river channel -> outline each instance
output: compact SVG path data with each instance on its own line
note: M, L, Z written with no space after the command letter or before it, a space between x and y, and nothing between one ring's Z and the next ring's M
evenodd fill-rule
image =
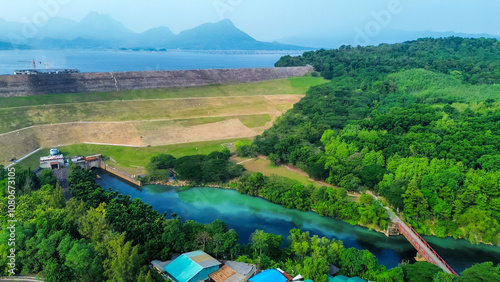
M219 219L225 222L239 234L241 243L247 243L251 233L258 229L281 235L286 239L291 229L298 228L304 231L309 231L311 235L315 235L342 240L347 248L352 247L369 250L377 257L379 262L389 268L395 267L403 261L413 262L416 251L402 235L387 237L383 234L358 226L354 226L344 222L321 216L313 212L304 212L285 208L262 199L240 194L236 191L232 190L212 188L193 188L182 192L171 186L151 185L143 186L141 191L121 181L106 174L101 174L102 178L98 182L105 190L109 187L125 195L140 199L161 213L169 213L175 212L184 220L191 220L206 223ZM500 263L500 247L481 245L473 245L464 240L444 239L427 236L423 236L456 272L460 272L476 263L492 260L495 264Z

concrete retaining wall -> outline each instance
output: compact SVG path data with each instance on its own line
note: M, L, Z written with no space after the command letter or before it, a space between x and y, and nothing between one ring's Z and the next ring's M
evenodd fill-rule
M227 84L262 81L267 80L302 76L314 68L307 66L305 67L261 68L235 69L183 70L175 71L118 72L62 74L14 75L0 75L0 97L27 96L36 95L66 93L83 93L105 91L178 87L199 86L211 84Z
M137 187L141 187L142 185L141 181L134 177L130 175L115 168L109 166L103 161L101 161L100 166L100 168L108 173L113 175L137 186Z

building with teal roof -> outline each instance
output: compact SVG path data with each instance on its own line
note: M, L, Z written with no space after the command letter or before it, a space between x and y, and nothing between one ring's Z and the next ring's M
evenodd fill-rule
M264 271L249 279L249 282L286 282L290 280L282 274L282 273L275 269L270 269Z
M169 277L176 282L195 282L207 279L210 274L218 270L221 263L209 255L202 251L196 251L183 254L167 265L164 269Z
M334 277L329 276L327 281L330 282L365 282L367 281L362 279L358 277L356 277L350 278L342 275L338 275Z

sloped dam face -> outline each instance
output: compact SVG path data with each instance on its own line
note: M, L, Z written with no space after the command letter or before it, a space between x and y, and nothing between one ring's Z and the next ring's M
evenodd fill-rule
M310 65L303 67L263 68L231 69L182 70L174 71L117 72L90 73L56 74L16 75L0 75L0 97L8 97L66 93L82 93L108 91L179 87L200 86L212 84L229 84L262 81L267 80L302 76L313 69Z

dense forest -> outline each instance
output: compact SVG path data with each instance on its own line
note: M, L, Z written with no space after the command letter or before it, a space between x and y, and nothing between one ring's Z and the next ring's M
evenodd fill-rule
M474 243L500 244L500 68L500 43L493 39L466 39L453 37L441 39L422 39L399 44L362 47L343 46L339 49L308 52L298 57L284 56L275 66L312 64L318 73L332 82L310 88L306 96L250 145L239 146L236 151L241 155L265 154L272 162L294 164L314 177L341 188L308 186L280 177L244 172L242 167L229 162L229 151L178 158L163 153L154 157L147 169L151 181L165 181L171 177L196 183L222 183L238 178L230 185L241 193L262 197L289 208L314 210L323 215L384 229L388 220L384 209L368 195L363 193L358 202L348 200L347 191L372 190L420 232L441 237L465 238ZM36 274L48 281L162 281L161 277L147 266L152 259L168 260L172 254L201 249L215 257L254 263L261 269L278 267L320 282L325 281L329 263L340 267L340 274L378 281L496 281L500 279L500 266L489 263L476 264L456 277L444 273L434 265L426 263L404 264L387 271L367 250L346 249L341 241L313 236L294 228L286 239L257 229L241 246L239 235L220 220L205 224L179 218L176 214L161 214L143 202L100 187L93 172L71 166L69 181L72 197L68 202L51 171L43 171L39 178L31 171L16 167L16 274ZM8 249L7 213L0 215L0 263L2 275L7 275ZM0 208L5 211L8 201L6 171L0 166Z
M308 211L313 210L323 216L327 216L346 221L352 224L360 224L373 228L385 230L389 221L389 218L386 211L380 203L367 194L362 194L358 202L349 198L346 189L342 188L306 186L297 181L274 175L268 177L259 172L241 176L238 180L231 183L231 187L243 194L254 196L258 196L287 208L292 208L304 211Z
M189 155L177 159L171 155L167 154L159 154L151 158L150 162L147 168L148 176L142 181L160 181L164 182L168 181L172 176L179 180L188 181L193 184L220 183L224 183L241 175L245 168L230 161L230 153L229 149L225 148L222 152L217 151L213 152L208 155Z
M167 181L173 176L189 185L215 185L221 187L227 186L249 196L258 196L285 207L306 211L314 210L320 214L349 222L353 224L358 224L379 230L386 230L389 219L386 211L380 203L367 194L361 195L359 203L348 197L347 190L342 188L306 186L297 181L274 175L268 177L259 172L255 173L244 173L244 168L240 165L235 164L229 160L230 152L227 148L220 152L213 152L208 155L199 155L185 156L177 159L170 154L159 154L151 158L150 162L147 167L148 175L144 180L149 181ZM246 146L237 146L239 152Z
M254 264L261 269L279 267L289 272L300 273L305 277L320 282L326 281L330 263L339 266L341 274L379 281L493 281L500 276L500 266L489 263L476 264L462 273L462 277L457 278L428 263L403 264L390 270L378 264L376 257L367 250L346 249L341 241L313 236L298 229L291 230L285 245L285 238L258 230L251 234L247 244L241 245L238 234L219 219L207 225L188 220L183 221L176 214L168 215L159 213L138 199L132 200L127 196L101 188L95 181L95 174L91 171L71 166L69 182L73 196L69 201L65 200L63 191L49 170L38 178L31 171L17 168L16 173L21 176L18 182L16 217L16 274L35 274L46 281L164 281L155 270L150 270L147 266L152 259L168 260L173 253L187 252L200 249L219 259L230 259ZM8 216L1 214L0 246L2 275L7 275L7 259L9 233L6 229ZM6 180L1 181L0 197L2 209L7 201ZM0 178L6 179L5 169L0 168Z
M500 43L494 39L467 39L451 37L438 39L425 39L390 45L385 44L375 47L356 47L344 46L337 50L307 52L298 57L283 56L275 66L310 64L332 82L311 88L303 99L277 121L274 126L255 139L254 143L240 150L247 154L261 153L277 163L291 163L308 172L311 177L323 180L351 191L371 189L383 196L389 205L400 211L405 219L424 234L465 238L474 243L482 242L500 245L500 77Z

